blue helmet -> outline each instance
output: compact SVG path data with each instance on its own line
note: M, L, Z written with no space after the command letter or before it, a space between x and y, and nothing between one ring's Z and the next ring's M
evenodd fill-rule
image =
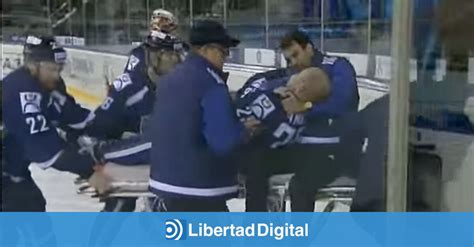
M24 45L23 53L25 61L38 62L44 61L62 64L66 62L66 51L60 47L56 47L56 43L53 37L44 37L28 36Z

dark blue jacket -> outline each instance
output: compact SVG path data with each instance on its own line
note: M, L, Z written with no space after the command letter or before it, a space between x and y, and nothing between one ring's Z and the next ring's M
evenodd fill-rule
M151 130L149 134L152 142L150 190L158 195L185 197L201 197L210 198L223 197L227 198L234 196L237 191L237 168L231 156L234 149L240 144L243 134L243 126L237 118L231 100L226 83L227 76L202 57L191 53L182 64L178 65L170 74L166 75L158 85L155 103L150 125Z
M40 87L39 82L22 66L4 78L2 105L7 107L3 107L5 131L5 165L2 172L17 178L30 179L30 174L28 168L30 164L35 164L44 169L52 167L77 173L92 171L93 162L90 157L80 157L58 134L56 128L60 127L78 130L82 129L93 119L94 114L76 104L73 98L66 93L61 85L55 91L47 91Z
M313 66L320 68L326 72L330 80L331 86L331 91L329 97L323 102L314 105L312 109L306 114L306 127L302 134L302 138L307 138L302 142L311 145L314 139L314 144L319 144L318 141L324 142L326 139L317 139L320 137L327 138L328 143L338 143L337 138L344 129L350 128L350 123L343 120L346 116L356 114L358 110L359 96L355 71L352 65L347 59L340 57L328 56L315 50L315 55L313 61Z

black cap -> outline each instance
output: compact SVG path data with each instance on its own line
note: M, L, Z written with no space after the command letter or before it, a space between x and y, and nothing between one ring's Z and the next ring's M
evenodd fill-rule
M214 43L222 45L226 47L233 47L237 46L241 41L235 38L234 38L229 35L224 27L219 23L215 21L209 20L204 20L196 23L191 29L190 34L189 41L191 45L195 45L200 46L207 44Z

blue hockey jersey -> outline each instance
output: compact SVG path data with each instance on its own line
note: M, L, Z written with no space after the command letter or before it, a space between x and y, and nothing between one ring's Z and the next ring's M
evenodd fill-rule
M88 135L102 139L119 139L124 132L129 132L140 133L141 129L142 119L151 113L153 106L154 96L154 92L148 79L138 74L134 74L124 73L113 81L106 98L100 107L95 110L96 117L92 124L88 127L87 132Z
M51 91L47 91L40 87L39 82L33 78L27 69L22 67L11 73L4 78L3 87L3 104L4 124L5 130L4 135L5 155L4 173L14 177L29 178L30 176L28 168L31 163L35 164L44 169L50 167L55 163L62 153L66 145L65 141L59 137L56 127L61 127L73 129L82 129L94 118L94 114L78 105L71 96L66 93L64 87L60 84L57 90Z
M275 70L255 75L249 79L242 88L238 91L236 103L238 117L243 119L252 116L261 121L264 128L263 132L258 140L273 148L281 147L294 141L298 134L302 129L304 125L304 118L303 114L294 114L288 115L285 111L281 103L281 99L279 95L274 93L273 90L279 87L286 86L289 78L284 70Z

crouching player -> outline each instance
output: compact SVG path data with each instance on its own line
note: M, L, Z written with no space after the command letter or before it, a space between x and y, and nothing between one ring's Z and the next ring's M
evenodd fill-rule
M251 78L237 94L237 113L240 118L253 116L262 122L263 130L258 136L254 138L249 146L245 148L243 154L244 160L240 163L244 164L243 171L246 176L246 211L265 211L268 186L268 179L272 174L287 173L292 173L296 171L302 166L307 166L306 155L302 155L307 150L294 143L305 126L304 111L311 109L313 105L325 100L330 93L329 79L323 70L316 68L307 68L289 78L284 70L276 70L258 74ZM294 112L299 108L300 114L290 114L287 112ZM295 97L288 97L289 93Z
M53 38L28 36L24 49L24 65L11 73L4 79L2 105L7 106L3 108L3 114L5 127L4 136L5 153L2 168L2 188L3 196L2 211L45 211L45 199L33 180L29 170L29 165L36 165L44 169L53 168L78 174L92 174L94 165L98 163L93 156L80 154L76 145L70 145L59 136L57 128L78 129L84 128L94 115L89 111L76 104L73 98L64 91L61 83L60 74L66 55L65 51L61 48L56 48Z

